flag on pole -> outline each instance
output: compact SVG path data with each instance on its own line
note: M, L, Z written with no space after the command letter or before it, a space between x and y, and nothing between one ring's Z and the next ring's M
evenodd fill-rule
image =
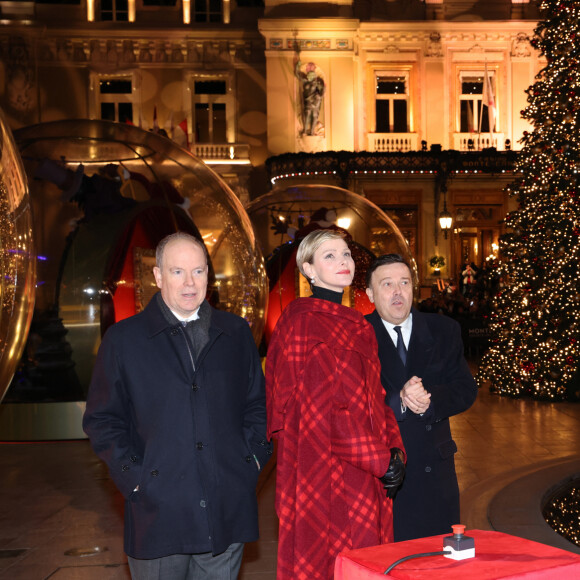
M493 90L490 77L488 73L487 64L486 62L485 67L483 89L482 100L483 104L487 105L488 111L489 130L490 134L493 134L495 123L496 112L495 101Z
M175 128L174 135L174 141L189 151L190 147L188 131L188 125L187 118L186 118L178 124Z
M159 128L157 117L157 108L155 104L153 114L153 130L156 134L158 132Z

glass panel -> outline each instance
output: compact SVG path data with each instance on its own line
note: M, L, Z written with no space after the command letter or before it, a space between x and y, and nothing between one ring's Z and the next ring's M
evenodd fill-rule
M226 105L222 103L214 103L213 106L213 143L227 143L226 134Z
M34 251L37 241L35 232L32 240L32 224L33 216L27 183L33 180L26 176L20 155L13 140L9 127L0 111L0 262L2 274L0 278L0 401L16 369L22 366L21 360L27 360L31 350L30 347L23 352L34 305L36 257Z
M125 22L128 21L128 0L115 0L115 9L116 7L115 20L117 21L121 21Z
M101 120L112 121L116 121L115 110L115 103L101 103Z
M195 0L194 8L195 18L195 22L207 22L207 0Z
M474 125L473 102L470 100L462 100L460 103L460 132L464 133L467 132L474 132Z
M196 142L202 143L206 143L210 142L209 125L209 104L195 103L195 130Z
M101 0L101 21L113 21L113 0Z
M376 100L376 127L375 131L378 133L386 133L390 132L389 115L389 104L390 104L388 100Z
M222 21L222 11L221 0L209 0L209 21L214 23L218 23Z
M263 261L248 217L229 188L199 160L165 138L132 126L83 120L39 124L16 132L20 153L26 164L33 208L27 215L35 220L34 239L39 258L37 285L20 270L3 270L18 275L18 284L37 293L32 324L24 356L14 355L20 364L6 399L12 401L51 402L84 400L102 333L112 324L141 310L155 289L152 271L154 247L162 237L178 229L203 239L211 257L209 301L248 319L257 343L261 339L268 290ZM15 237L3 238L3 248L16 251L4 254L4 262L20 267L34 262L33 256L17 253L24 242L24 232L19 228L25 206L9 206ZM32 304L20 302L22 321L13 315L14 329L25 329L25 317L31 315ZM13 280L4 278L4 298L16 290ZM0 335L0 355L6 344L15 345L13 336ZM119 161L129 174L125 181L119 180ZM4 134L3 164L10 154ZM0 324L9 315L1 311ZM8 198L16 201L16 192Z
M79 5L81 4L81 0L35 0L36 5L37 4L57 4L62 5L66 4L71 5Z
M119 117L118 121L122 123L133 122L133 110L132 103L119 103L118 108L119 113Z
M218 80L210 80L208 81L195 81L194 86L195 90L195 94L202 95L200 94L213 95L226 95L226 82Z
M404 133L408 132L407 113L407 101L398 99L393 102L394 114L394 133Z
M175 6L177 1L178 0L142 0L143 4L144 7L155 6Z
M377 85L376 90L377 94L406 94L406 83L404 78L388 77L390 78L377 78Z
M132 81L129 79L102 79L100 82L100 94L132 94Z
M475 94L483 94L483 82L481 78L477 78L469 79L465 79L464 78L461 85L462 89L462 94L466 95Z

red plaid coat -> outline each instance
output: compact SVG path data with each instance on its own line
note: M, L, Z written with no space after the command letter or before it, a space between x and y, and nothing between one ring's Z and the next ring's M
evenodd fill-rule
M268 437L278 438L276 509L280 521L277 580L303 580L332 579L335 556L344 549L358 548L392 541L392 505L378 479L388 469L391 447L404 448L393 412L384 402L384 393L380 380L380 367L374 330L358 311L320 299L301 298L294 301L286 308L278 322L269 345L266 366L266 380L268 415Z

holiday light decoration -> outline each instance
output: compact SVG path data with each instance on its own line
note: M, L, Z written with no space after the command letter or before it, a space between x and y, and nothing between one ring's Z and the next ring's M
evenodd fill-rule
M513 396L529 396L537 399L560 400L578 397L578 373L580 346L580 135L579 131L580 103L580 2L544 1L539 2L542 16L531 42L546 59L547 64L536 76L537 81L527 90L529 104L521 115L535 126L533 132L525 132L522 141L523 146L516 165L519 176L507 189L519 201L518 209L508 214L505 221L508 231L501 239L499 273L507 284L494 298L490 327L494 338L488 352L484 355L477 378L480 385L489 384L492 391Z
M569 484L558 490L550 500L544 505L542 510L543 516L546 521L554 531L576 545L580 547L580 479L574 478Z

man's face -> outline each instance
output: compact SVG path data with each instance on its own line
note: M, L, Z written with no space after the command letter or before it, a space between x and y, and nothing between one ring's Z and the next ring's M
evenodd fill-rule
M188 240L176 240L171 242L165 247L162 259L162 268L154 267L154 274L156 283L161 292L162 298L169 308L184 318L188 318L199 308L206 296L208 280L208 268L204 252L199 246Z
M401 263L393 263L378 267L372 274L370 287L365 290L370 300L374 305L380 317L393 325L400 325L409 315L412 306L413 298L412 276L408 267Z

